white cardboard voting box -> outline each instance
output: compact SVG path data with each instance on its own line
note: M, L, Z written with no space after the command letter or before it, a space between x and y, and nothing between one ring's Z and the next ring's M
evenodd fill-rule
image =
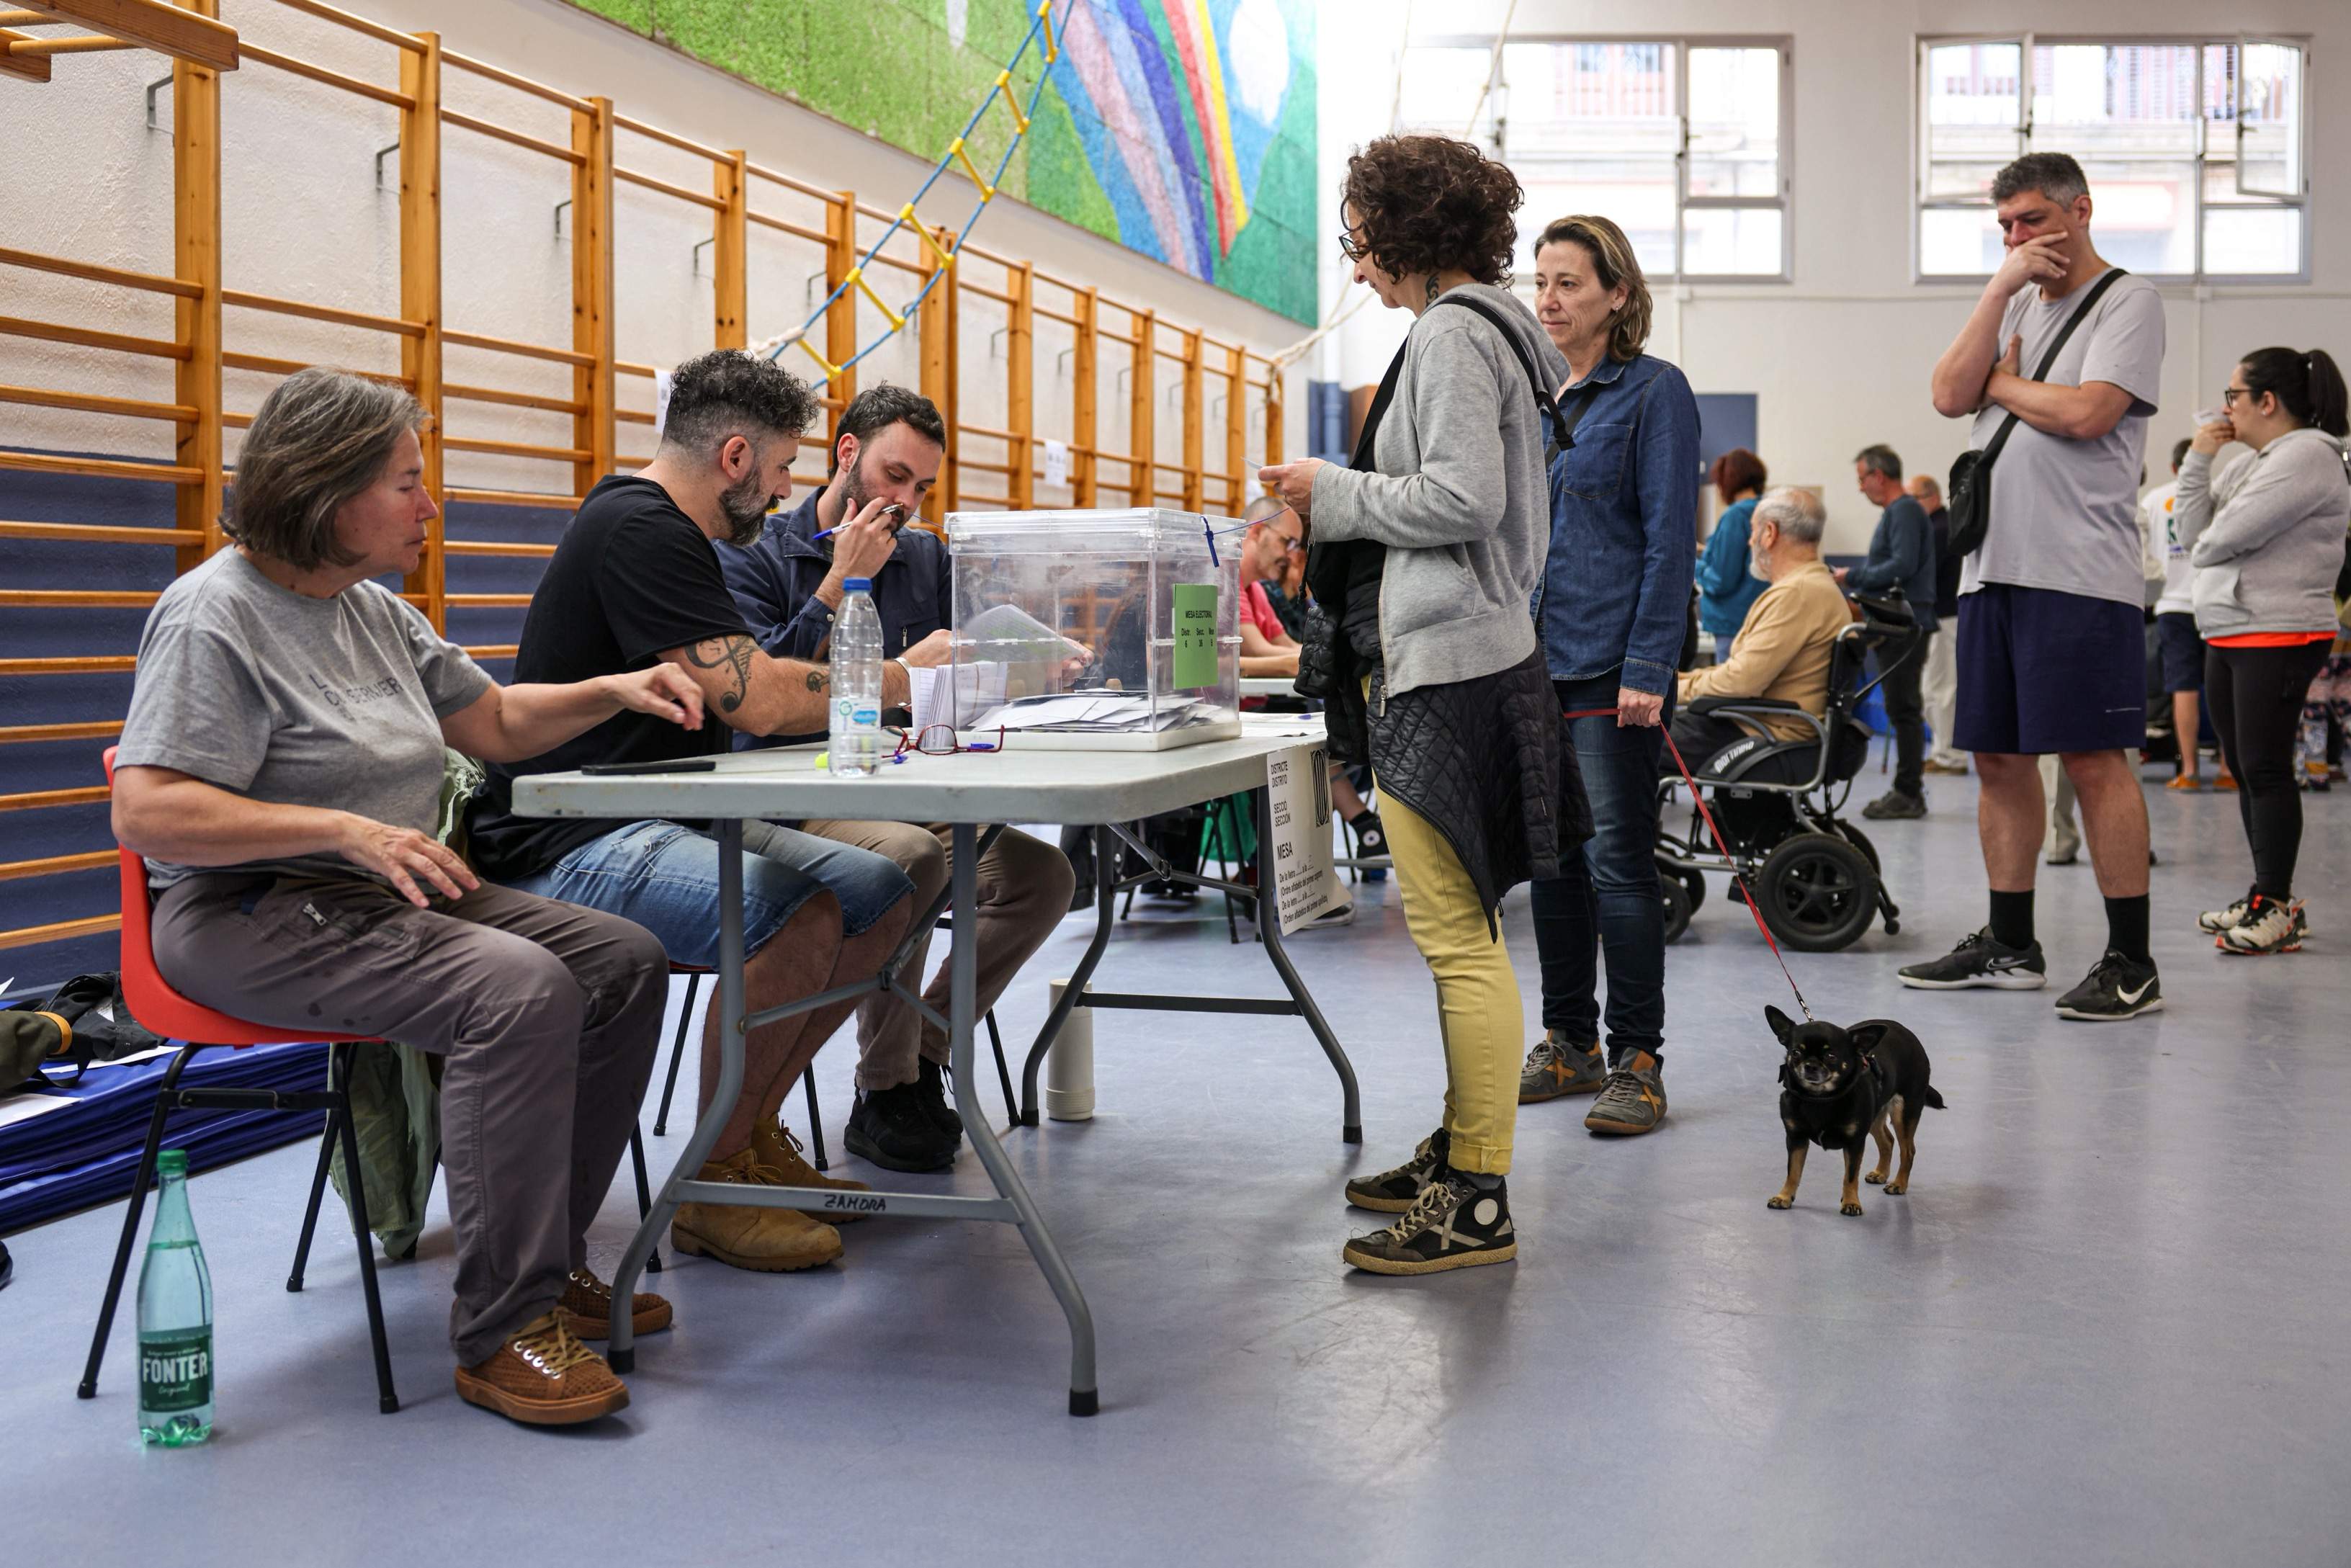
M1021 748L1157 750L1238 736L1238 525L1228 517L1156 508L953 513L947 518L954 602L954 652L923 720L953 723L963 743L996 741Z

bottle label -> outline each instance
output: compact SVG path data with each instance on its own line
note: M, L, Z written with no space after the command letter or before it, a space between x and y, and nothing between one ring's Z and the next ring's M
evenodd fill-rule
M835 706L837 717L841 724L852 729L879 729L881 722L880 706L862 703L852 696L836 699Z
M207 1327L141 1335L141 1409L145 1412L168 1413L197 1409L212 1402L212 1330Z

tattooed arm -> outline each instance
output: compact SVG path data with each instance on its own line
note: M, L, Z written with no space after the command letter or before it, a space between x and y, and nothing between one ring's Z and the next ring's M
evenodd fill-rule
M702 690L707 712L736 730L758 736L809 734L826 729L831 677L828 666L769 656L747 634L737 633L664 651L663 660L680 668ZM893 660L883 664L883 706L904 706L909 700L907 672Z

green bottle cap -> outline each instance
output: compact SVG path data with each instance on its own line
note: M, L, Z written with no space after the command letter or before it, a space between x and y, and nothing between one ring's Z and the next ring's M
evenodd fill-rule
M187 1157L184 1149L166 1149L159 1152L157 1166L158 1175L183 1176L187 1174Z

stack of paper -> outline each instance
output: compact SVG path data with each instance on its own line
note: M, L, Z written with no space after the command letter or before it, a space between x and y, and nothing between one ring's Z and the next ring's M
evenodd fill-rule
M1016 699L981 716L966 726L973 729L1141 732L1161 731L1186 725L1209 722L1221 711L1216 704L1196 700L1173 700L1163 703L1155 714L1149 697L1115 691L1093 691Z

